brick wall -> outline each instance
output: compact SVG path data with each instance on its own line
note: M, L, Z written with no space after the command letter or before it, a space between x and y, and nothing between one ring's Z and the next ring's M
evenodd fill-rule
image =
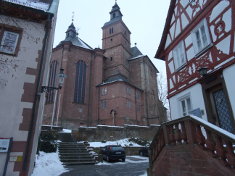
M212 153L203 150L200 146L192 144L191 145L187 144L183 144L181 145L171 146L169 145L164 148L158 157L152 169L152 176L158 175L163 176L199 176L235 176L235 170L225 166L222 161L217 159L213 157Z

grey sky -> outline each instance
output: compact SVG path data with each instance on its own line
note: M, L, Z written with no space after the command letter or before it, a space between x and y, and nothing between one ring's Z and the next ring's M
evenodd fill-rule
M165 66L163 61L156 60L154 57L155 54L160 41L166 17L170 2L170 0L118 0L117 2L121 9L123 16L123 20L131 32L131 44L133 47L135 42L142 53L148 55L160 72L163 72L165 75ZM115 2L115 0L60 0L60 4L59 9L56 29L54 46L56 46L59 42L65 38L65 32L71 23L72 19L72 13L74 10L74 24L78 29L79 37L92 47L94 48L98 47L102 48L102 31L101 27L103 26L105 22L109 21L109 13L111 9Z

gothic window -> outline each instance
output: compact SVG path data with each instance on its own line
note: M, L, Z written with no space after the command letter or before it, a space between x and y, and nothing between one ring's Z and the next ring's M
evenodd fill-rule
M183 97L179 100L181 112L181 116L185 116L189 114L189 113L192 109L191 100L189 95L187 95Z
M0 28L0 52L3 53L14 55L16 54L16 51L19 44L20 33L19 29L18 31L16 30L12 30L4 28L1 28L1 25Z
M85 91L86 75L86 63L83 61L81 60L77 62L76 67L76 72L75 83L74 100L75 103L84 104L85 95Z
M186 58L185 51L184 43L182 42L181 42L174 48L173 52L175 67L177 69L181 68L186 62Z
M49 87L56 87L56 75L57 75L56 73L58 65L58 62L55 60L51 62L50 67L49 77L48 84ZM49 89L47 93L46 103L52 103L54 102L55 90Z
M193 30L192 34L193 40L193 44L195 52L195 54L197 54L207 47L211 42L209 35L208 26L207 28L206 20L204 20Z

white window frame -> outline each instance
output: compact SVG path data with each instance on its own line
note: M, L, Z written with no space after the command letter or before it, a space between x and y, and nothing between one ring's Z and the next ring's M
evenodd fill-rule
M8 30L4 29L3 30L3 35L1 39L0 46L0 52L9 54L13 54L13 56L16 52L16 50L18 43L20 35L20 33L18 32ZM10 35L16 35L15 41L12 42L14 42L13 45L10 46L10 48L8 48L9 46L8 47L6 43L11 41L6 41L10 39L8 38L6 38Z
M180 110L180 115L184 117L185 116L189 115L189 112L192 111L193 107L192 108L192 103L191 99L190 94L186 94L188 95L185 95L181 97L178 99Z
M197 25L193 30L191 34L192 34L193 45L194 49L195 55L199 54L209 47L211 43L211 39L210 37L207 23L205 19ZM199 47L199 42L202 45L200 46ZM202 31L203 28L201 27L204 27L204 33L203 30ZM198 33L198 38L197 36Z
M181 68L182 67L186 64L186 59L185 48L184 43L182 40L173 50L174 63L175 67L176 70Z

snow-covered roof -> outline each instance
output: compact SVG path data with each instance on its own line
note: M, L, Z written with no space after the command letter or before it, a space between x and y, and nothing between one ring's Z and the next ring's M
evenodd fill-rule
M56 2L58 6L58 4L59 0L2 0L4 1L20 5L28 7L35 9L41 10L46 12L50 11L51 4ZM51 13L53 13L52 11Z
M146 57L148 56L146 55L139 55L137 56L129 59L127 60L132 60L137 59L143 57L147 56Z

